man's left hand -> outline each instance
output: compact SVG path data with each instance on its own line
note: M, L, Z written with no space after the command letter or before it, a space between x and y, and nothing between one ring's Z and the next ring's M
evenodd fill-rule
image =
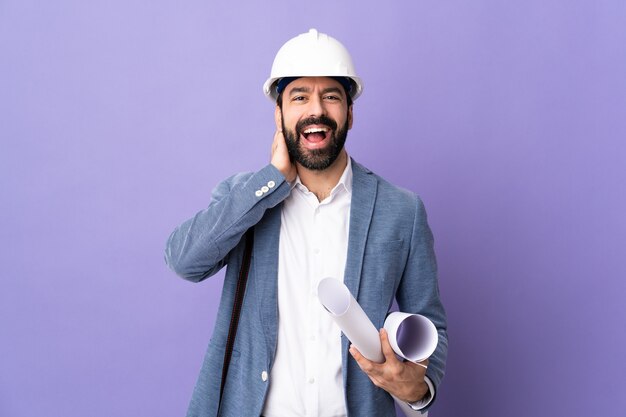
M382 349L385 359L384 363L378 363L371 361L366 358L353 346L350 347L350 352L360 367L368 376L373 383L399 399L408 403L412 403L422 399L428 391L428 386L424 380L428 359L418 364L409 361L403 362L398 359L388 340L388 335L385 329L381 329L379 333Z

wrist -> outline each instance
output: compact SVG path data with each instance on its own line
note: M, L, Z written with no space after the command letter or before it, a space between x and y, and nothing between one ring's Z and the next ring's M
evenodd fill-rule
M284 176L286 181L290 183L291 183L295 180L296 176L296 170L295 170L293 165L290 164L286 167L281 164L271 161L270 163Z
M433 402L435 398L436 394L434 386L430 380L426 375L424 380L428 386L428 390L426 394L419 400L414 402L408 402L409 407L414 410L419 411L419 410L423 411L429 407Z
M416 391L412 397L413 397L406 402L410 403L414 403L422 401L430 397L430 392L429 387L424 380L422 382L418 384Z

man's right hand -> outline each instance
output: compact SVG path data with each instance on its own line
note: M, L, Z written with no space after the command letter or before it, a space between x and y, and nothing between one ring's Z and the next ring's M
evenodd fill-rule
M274 137L271 154L271 164L275 166L284 176L288 182L293 182L297 175L297 170L295 164L292 163L289 156L282 130L277 130Z

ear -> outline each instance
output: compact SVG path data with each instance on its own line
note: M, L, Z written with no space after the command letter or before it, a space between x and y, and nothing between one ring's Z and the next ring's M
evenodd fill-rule
M348 109L347 116L348 125L348 129L349 131L352 127L353 121L353 105L350 105Z
M278 131L282 131L282 112L279 106L277 105L276 104L275 111L275 118L276 130Z

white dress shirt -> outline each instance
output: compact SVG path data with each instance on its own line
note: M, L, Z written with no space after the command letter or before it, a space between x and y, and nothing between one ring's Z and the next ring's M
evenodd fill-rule
M275 360L269 379L270 386L262 415L268 417L346 417L342 371L340 330L319 302L316 291L318 282L325 277L332 277L342 281L346 263L349 229L352 183L352 169L350 158L338 183L327 198L321 202L296 178L290 195L283 202L281 217L278 276L278 342Z

